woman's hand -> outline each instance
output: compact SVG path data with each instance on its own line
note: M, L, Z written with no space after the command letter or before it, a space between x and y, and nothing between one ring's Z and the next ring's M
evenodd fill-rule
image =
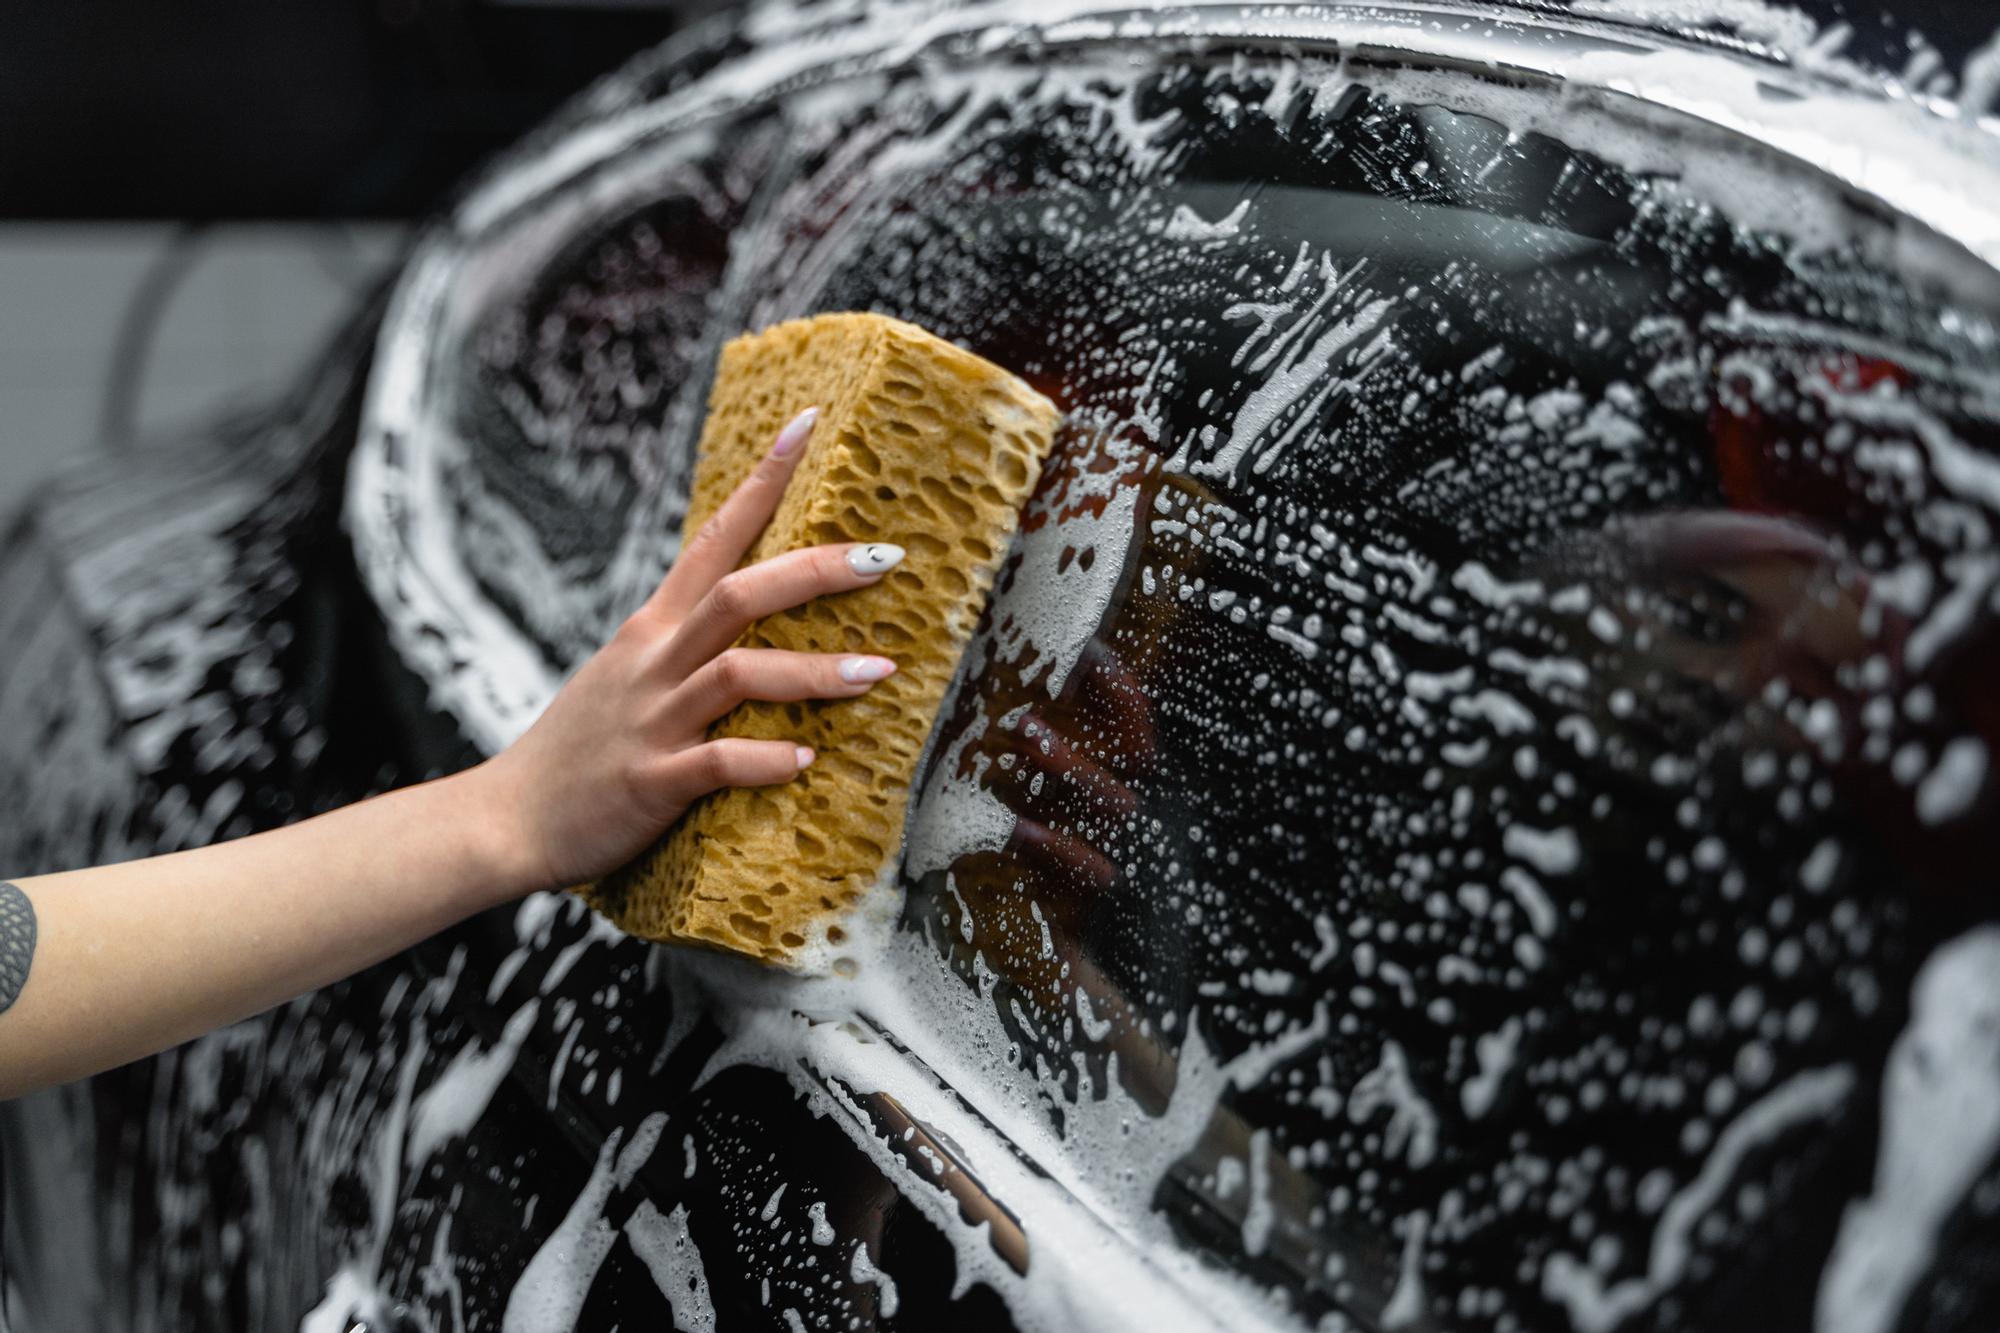
M776 507L814 421L810 410L786 426L766 458L686 548L665 582L561 691L527 734L501 754L467 771L395 791L280 828L185 852L19 880L0 892L11 943L0 972L0 1098L86 1075L157 1051L363 969L475 913L532 890L577 884L618 867L642 850L698 797L721 786L785 782L813 758L791 742L707 739L708 725L742 701L854 697L895 669L885 658L732 649L751 622L816 597L870 585L901 561L901 548L881 543L809 548L736 570Z
M721 787L782 784L813 760L812 751L789 742L707 737L709 726L744 700L783 702L858 696L896 669L888 658L733 648L754 621L821 596L872 585L902 560L902 547L880 543L823 546L791 552L743 569L737 568L773 514L813 429L817 409L808 409L781 431L768 454L707 523L689 539L667 578L607 643L574 674L531 728L508 749L466 775L490 811L483 824L511 843L525 886L550 889L582 883L616 869L644 850L698 798Z

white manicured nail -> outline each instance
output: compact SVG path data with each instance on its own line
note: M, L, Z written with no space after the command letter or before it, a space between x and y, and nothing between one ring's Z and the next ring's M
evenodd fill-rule
M901 562L906 554L904 548L893 544L881 543L868 543L855 546L846 555L847 562L855 574L865 577L878 576L885 573Z
M844 659L839 666L839 673L842 680L851 683L871 683L884 679L896 670L896 664L889 659L876 656L860 656Z
M816 757L813 749L803 746L796 746L795 751L795 758L798 768L802 769L810 765Z
M770 451L770 456L776 459L786 459L799 450L810 434L820 410L815 406L806 408L790 421L778 434Z

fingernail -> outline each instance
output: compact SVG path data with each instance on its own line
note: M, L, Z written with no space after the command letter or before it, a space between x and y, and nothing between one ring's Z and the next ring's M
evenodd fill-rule
M789 458L799 450L809 436L816 421L819 410L816 405L805 409L792 419L779 433L770 451L770 457L777 459Z
M844 659L839 666L839 673L842 680L851 683L869 683L882 680L895 671L897 665L889 659L877 656L860 656Z
M862 577L880 576L901 562L905 555L905 549L897 545L882 543L869 543L852 547L845 558L853 572Z
M816 757L813 748L798 745L795 749L795 758L798 768L802 769L810 765Z

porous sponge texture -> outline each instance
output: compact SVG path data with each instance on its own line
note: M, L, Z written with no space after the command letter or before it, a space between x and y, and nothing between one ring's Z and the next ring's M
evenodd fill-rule
M745 703L717 723L711 735L792 740L813 747L819 758L789 784L719 791L693 806L648 855L583 891L591 903L624 930L649 939L703 944L783 965L801 966L843 940L842 921L898 852L916 764L1051 444L1060 415L1054 404L1008 372L911 324L874 314L847 313L778 324L725 345L710 399L685 531L696 531L747 475L785 422L811 404L822 412L787 494L747 562L822 543L884 541L905 547L905 562L872 587L822 599L756 623L741 641L747 647L835 653L874 652L895 658L899 671L858 699L800 704Z

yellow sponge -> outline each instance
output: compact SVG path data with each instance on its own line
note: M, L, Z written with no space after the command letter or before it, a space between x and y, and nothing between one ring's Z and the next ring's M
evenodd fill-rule
M745 703L716 724L712 735L795 740L819 752L815 763L786 785L721 791L693 806L648 855L581 892L625 931L651 939L700 943L795 967L846 937L839 920L876 881L899 847L914 768L1054 436L1060 413L1049 400L1006 371L913 325L874 314L832 314L777 325L726 344L712 391L685 530L693 533L748 474L783 424L809 404L822 413L785 497L749 561L824 542L886 541L906 547L906 561L875 586L826 598L757 623L742 644L816 652L880 652L897 660L899 671L859 699L805 704Z

